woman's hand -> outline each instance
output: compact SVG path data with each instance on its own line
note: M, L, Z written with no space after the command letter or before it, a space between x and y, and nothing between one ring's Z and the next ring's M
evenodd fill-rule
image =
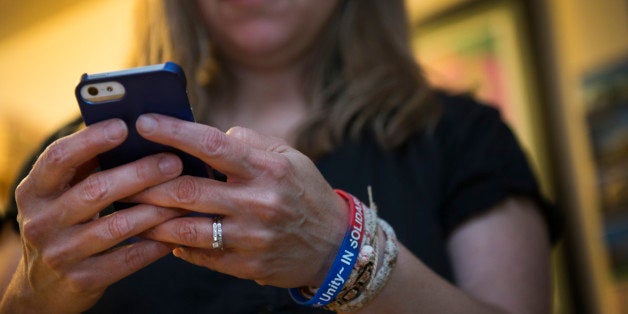
M88 127L74 134L56 141L41 154L30 173L17 188L16 192L23 249L23 258L2 301L0 312L78 312L86 310L96 302L108 286L170 252L172 248L162 243L151 241L142 241L114 248L119 243L160 223L182 214L180 210L166 209L148 205L139 205L98 219L98 213L112 202L139 192L149 187L177 177L182 171L181 161L175 156L167 154L154 155L129 164L105 171L92 173L96 165L95 157L100 153L111 149L123 142L127 134L127 128L121 120L109 120Z
M137 128L141 135L149 140L169 145L196 156L228 177L227 182L184 176L152 188L132 198L136 202L168 207L177 207L201 213L221 215L225 250L212 250L212 217L182 217L171 220L142 235L151 239L182 245L174 251L176 256L195 264L238 277L255 280L259 284L287 287L321 284L333 261L348 225L349 213L346 204L332 189L309 159L279 139L266 137L244 128L234 128L226 133L205 125L186 122L151 113L138 119Z

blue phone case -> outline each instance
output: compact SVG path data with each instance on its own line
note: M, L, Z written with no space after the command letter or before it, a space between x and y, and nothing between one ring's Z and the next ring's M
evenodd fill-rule
M163 152L171 152L176 154L182 159L184 167L183 174L204 177L208 177L208 167L197 158L168 146L163 145L148 141L140 136L135 128L135 121L143 113L157 113L170 116L189 121L194 121L192 110L188 101L185 75L181 67L174 63L167 63L142 67L119 71L95 74L84 74L75 91L83 119L86 125L113 118L120 118L128 125L129 135L123 144L98 156L101 169L108 169L137 160L146 156ZM125 89L124 97L120 99L96 103L85 100L79 92L84 85L114 81L123 85Z

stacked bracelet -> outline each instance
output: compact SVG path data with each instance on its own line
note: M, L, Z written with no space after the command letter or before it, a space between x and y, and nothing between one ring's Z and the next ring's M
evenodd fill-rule
M334 300L340 292L350 275L359 254L361 241L364 236L364 206L357 206L353 198L347 197L345 192L335 190L347 203L351 211L351 222L349 227L346 232L340 248L330 270L321 287L315 292L313 297L307 299L302 292L303 289L296 288L288 289L294 301L302 305L317 307L325 306Z
M348 280L344 287L335 300L325 307L328 309L335 310L352 301L361 295L374 275L378 262L378 252L379 244L377 218L375 211L371 208L367 207L363 203L353 196L355 204L365 208L365 233L358 259Z
M363 293L350 302L329 309L336 311L350 312L358 310L366 305L382 290L390 276L390 273L396 264L398 253L398 247L396 243L396 236L392 227L382 219L378 219L378 224L384 233L386 240L384 250L383 261L381 265L377 270L376 275L371 279Z
M374 204L371 199L371 207L368 207L355 197L341 190L335 192L345 200L351 211L352 220L331 269L321 287L319 288L306 287L290 289L291 296L299 304L316 307L323 307L330 310L339 311L353 311L363 307L380 292L387 281L396 262L398 251L395 234L391 226L383 220L378 218ZM378 249L380 245L384 245L383 263L378 268ZM380 228L384 233L385 243L379 243L378 231Z

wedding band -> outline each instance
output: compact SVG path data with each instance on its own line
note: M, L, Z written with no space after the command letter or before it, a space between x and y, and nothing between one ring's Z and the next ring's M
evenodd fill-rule
M212 248L214 249L218 249L223 250L223 245L222 224L222 217L215 217L214 220L212 227L213 231L213 239Z

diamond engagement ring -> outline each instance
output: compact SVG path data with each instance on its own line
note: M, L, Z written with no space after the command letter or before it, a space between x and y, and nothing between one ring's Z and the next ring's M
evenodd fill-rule
M213 231L213 239L212 248L214 249L218 249L223 250L223 245L222 224L222 217L215 217L214 220L212 227Z

